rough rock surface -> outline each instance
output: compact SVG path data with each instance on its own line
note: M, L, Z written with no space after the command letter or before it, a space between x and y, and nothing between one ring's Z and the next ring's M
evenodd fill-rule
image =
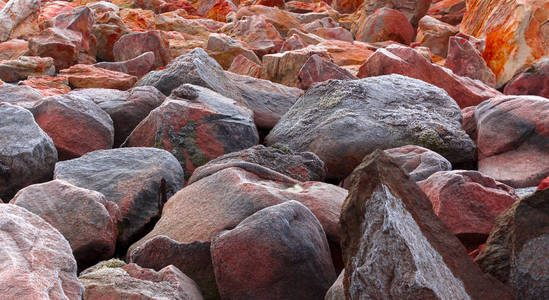
M78 88L107 88L125 90L132 88L137 81L137 77L124 73L100 68L90 65L78 64L67 69L61 70L59 74L68 78L69 81L72 86Z
M344 274L345 271L342 271L339 275L337 279L330 288L326 294L324 300L345 300L345 295L344 288L343 284Z
M16 105L29 109L45 97L37 90L28 86L24 86L8 84L2 84L0 87L0 102L6 102L11 104Z
M469 164L473 159L474 145L461 126L461 111L450 97L442 90L418 80L398 75L388 75L352 81L331 80L317 85L307 91L281 120L265 139L268 146L277 143L287 144L289 148L295 151L310 151L318 155L326 164L329 178L346 178L363 157L378 148L387 149L410 144L416 144L430 149L439 153L455 164ZM349 135L351 129L355 134Z
M549 98L549 58L547 59L543 59L536 63L526 70L519 73L507 83L504 90L504 94L509 95L535 95L547 98Z
M336 277L327 240L321 225L311 211L302 204L296 201L289 201L281 204L262 209L244 220L233 229L222 232L213 238L211 246L212 261L221 298L226 299L320 299L324 296Z
M407 176L389 156L382 151L378 150L366 158L354 171L352 177L352 187L343 207L341 219L343 257L345 264L344 286L346 298L353 299L377 298L382 299L514 299L510 290L494 278L483 274L467 255L465 250L456 237L451 234L433 212L431 204L419 187Z
M140 78L142 77L154 68L155 56L153 52L149 51L142 54L134 58L128 60L115 62L101 62L93 65L96 67L105 69L117 72L125 73Z
M338 66L315 54L310 57L302 67L299 71L298 76L299 83L298 84L298 88L306 90L314 84L318 82L322 82L331 79L350 80L359 79L353 75L347 70Z
M0 11L0 20L2 20L0 27L0 42L3 42L9 39L12 32L15 28L27 18L35 13L35 11L39 9L40 5L40 0L9 0L5 5Z
M123 148L119 149L103 150L94 151L76 159L56 163L54 175L55 179L62 179L76 186L97 191L105 195L106 200L114 202L119 206L122 218L118 240L121 246L126 246L144 233L147 227L153 225L165 201L182 187L183 181L183 171L178 161L169 153L161 149L149 148Z
M359 26L354 24L353 33L357 41L368 42L378 42L389 41L389 40L405 44L410 44L414 37L415 33L414 29L404 14L397 10L384 7L377 10L365 19L364 23Z
M448 52L448 43L450 38L458 33L459 29L455 27L440 21L430 16L425 16L419 21L418 30L416 38L416 42L420 43L423 46L428 47L433 54L442 57L446 57Z
M433 174L440 171L450 171L452 167L451 163L441 155L424 147L411 145L399 147L385 150L400 167L409 174L412 179L417 182L426 179Z
M0 294L3 299L63 299L76 300L81 299L84 290L77 278L77 266L68 242L55 228L38 216L19 206L8 204L0 204L0 211L0 260Z
M57 153L52 140L38 125L29 111L23 108L6 103L0 102L0 199L9 200L20 189L31 184L46 181L52 178L54 166L57 161Z
M136 32L124 35L114 44L113 52L115 61L126 61L137 57L145 53L152 51L154 54L154 63L152 67L154 69L165 66L171 59L169 52L169 43L164 37L162 31L150 31L146 32Z
M377 10L383 7L388 7L399 11L405 15L410 23L415 27L416 27L419 21L427 12L431 3L431 0L414 0L406 1L384 0L364 0L364 1L356 13L357 23L360 24L369 16L371 15Z
M55 180L46 183L31 185L19 191L9 203L22 207L39 216L58 230L68 240L80 270L114 255L116 241L118 233L119 210L116 204L106 200L101 193L77 187L61 180Z
M0 79L6 82L16 82L20 80L25 79L30 76L38 76L45 75L52 76L55 72L54 60L49 57L45 58L39 57L22 56L13 60L0 60Z
M474 47L474 45L464 38L455 36L449 38L448 53L444 66L452 70L455 74L479 80L491 87L495 87L496 83L496 79L494 73L490 69L482 57L480 52Z

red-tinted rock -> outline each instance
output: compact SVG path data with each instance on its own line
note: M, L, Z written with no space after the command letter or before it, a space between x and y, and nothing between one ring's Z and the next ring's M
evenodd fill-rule
M340 66L354 66L363 64L373 52L366 43L358 42L354 42L352 43L344 41L334 40L326 40L316 45L328 52L334 63Z
M73 31L56 28L48 28L39 35L34 37L29 40L29 45L30 53L35 56L48 57L53 57L55 66L58 70L61 69L67 68L79 62L79 51L78 46L82 40L81 35Z
M539 190L543 190L549 188L549 177L547 177L539 184L537 189Z
M183 85L172 92L171 97L159 107L152 111L132 132L123 145L127 147L157 147L171 152L181 163L185 170L186 178L190 177L194 169L223 154L248 148L257 144L259 140L257 130L253 122L253 115L251 111L238 105L235 101L202 87L190 85Z
M32 18L35 13L39 10L40 6L40 0L10 0L0 11L0 20L3 20L0 23L0 42L3 42L9 39L11 34L15 30L17 26L24 22L28 17Z
M96 17L96 22L93 26L92 31L93 35L97 37L97 58L106 61L114 61L115 59L113 52L114 44L124 35L130 33L130 31L119 16L114 12L108 11Z
M360 68L358 76L359 78L395 73L422 80L444 89L458 104L462 108L476 105L490 98L501 95L498 91L480 82L469 78L456 75L448 69L431 63L420 54L411 48L397 45L392 45L385 48L379 49L372 55L368 59Z
M479 163L478 170L482 173L497 180L516 188L537 186L549 173L549 99L535 96L501 96L486 101L477 106L475 114Z
M452 37L449 39L448 54L444 66L452 70L455 74L479 80L491 87L496 87L496 78L493 72L489 68L479 52L470 42L463 38L459 37Z
M135 58L147 52L152 51L155 57L155 62L153 66L154 70L156 68L165 66L171 59L169 52L169 44L161 31L149 31L147 32L137 32L124 35L115 43L113 50L114 57L116 61L123 61Z
M353 42L353 35L346 29L342 27L336 27L332 28L319 28L313 31L313 33L322 38L330 40L338 40L342 41Z
M153 11L148 10L136 9L120 9L120 17L122 20L131 31L141 32L142 31L155 30L155 19L156 17Z
M275 26L269 22L271 20L266 17L268 16L258 15L248 15L237 21L231 31L231 36L237 37L248 44L250 50L252 50L260 57L267 54L277 53L285 41Z
M365 0L333 0L332 3L332 7L336 10L341 13L354 13L361 5L364 1Z
M112 299L165 299L188 300L203 300L202 296L195 282L184 274L174 266L168 266L158 271L143 268L133 263L126 265L122 262L117 262L112 260L100 264L87 270L80 275L79 279L85 287L84 298L89 300Z
M404 14L413 27L416 27L419 21L426 13L431 3L431 0L417 0L405 1L383 0L364 0L363 4L360 7L355 14L355 21L360 28L369 16L375 13L376 10L385 7L397 10Z
M383 151L377 150L365 158L352 174L352 187L342 209L341 221L343 257L345 265L344 286L346 299L514 299L511 291L496 279L486 275L474 264L457 238L446 228L433 211L429 200L413 180Z
M146 52L134 58L125 61L111 62L101 62L93 65L96 67L113 71L118 72L125 73L129 75L135 76L139 78L143 76L153 69L154 69L155 60L155 56L153 52Z
M299 71L298 76L299 84L298 82L298 87L302 89L306 90L311 87L314 83L321 82L331 79L350 80L359 79L353 75L347 70L340 67L335 64L328 61L315 54L311 56Z
M164 203L174 192L179 190L183 184L183 171L178 161L169 153L163 150L152 148L120 148L122 149L100 150L91 152L79 158L57 163L55 167L54 178L64 180L79 187L97 191L105 195L105 200L114 202L119 206L122 220L119 224L118 246L123 249L136 239L141 237L148 227L153 225Z
M28 42L24 40L15 39L0 43L0 60L7 60L16 59L21 56L25 55L29 50L28 46Z
M524 71L519 73L508 82L504 90L504 94L509 95L535 95L547 98L549 98L549 59L543 59Z
M423 46L428 47L433 54L442 57L446 57L448 52L448 45L450 37L451 37L457 34L459 30L455 27L440 21L430 16L425 16L419 21L416 39L415 40Z
M512 188L483 175L476 171L464 171L459 170L438 172L418 183L433 205L434 212L440 219L462 242L470 251L477 248L489 234L497 216L519 199Z
M61 180L55 180L47 183L31 185L19 191L9 203L23 207L39 216L58 230L69 242L80 269L85 268L102 260L110 258L114 254L116 241L118 233L119 210L117 204L105 200L103 195L95 191L79 188Z
M452 166L449 161L439 154L426 148L414 145L409 145L385 150L385 151L403 170L407 172L414 181L420 181L426 179L433 174L440 171L450 171Z
M260 5L272 7L277 7L282 9L283 8L285 3L284 0L256 0L251 4L254 5Z
M47 23L59 15L69 13L75 8L75 3L63 1L49 1L45 3L44 2L40 10L40 14L38 16L38 22L40 27L43 28L47 26Z
M69 244L65 238L51 225L38 216L19 206L8 204L0 204L0 241L3 245L0 249L0 293L4 299L65 299L74 300L81 299L84 289L77 278L77 266Z
M93 11L87 7L83 6L84 7L78 7L74 9L69 13L61 14L57 16L49 22L48 27L53 27L62 29L71 30L74 32L80 33L81 37L81 42L77 45L79 51L88 55L94 59L96 52L96 38L92 33L92 27L95 21L95 19Z
M307 45L300 36L296 34L293 34L287 38L282 45L280 52L282 52L300 49L306 47Z
M14 60L0 60L0 79L6 82L15 82L26 78L30 76L38 76L43 75L52 76L55 72L54 59L47 57L48 58L36 57L22 56Z
M476 141L477 137L477 132L476 134L477 126L475 116L475 114L476 106L471 106L464 108L462 111L462 118L463 116L462 126L466 133L470 136L473 141Z
M397 10L383 7L377 10L365 19L363 23L356 24L353 28L353 32L355 36L356 40L366 42L379 42L391 40L397 42L405 44L410 44L414 37L415 33L414 29L404 14Z
M100 68L90 65L78 64L66 69L61 70L59 74L68 78L71 85L76 88L108 88L124 90L130 89L137 81L137 77L123 73Z
M433 1L433 2L428 11L427 14L445 23L453 25L459 25L461 22L466 10L466 0L443 0L441 1Z
M245 56L241 54L234 58L228 70L230 72L242 75L244 75L256 78L260 78L262 70L262 66L252 61Z
M343 283L344 273L344 269L339 275L337 279L330 288L326 294L324 300L345 300L345 295Z
M71 90L67 77L43 77L31 77L26 80L19 82L19 85L25 85L31 87L35 89L39 92L45 97L53 96L58 95L69 93Z
M288 12L275 7L270 7L259 5L253 5L238 9L236 17L240 20L244 17L249 16L261 15L261 17L267 22L273 25L282 36L282 37L286 37L290 29L294 28L301 29L301 23L298 19Z
M215 4L208 10L204 16L206 18L208 18L216 21L225 22L227 21L226 17L229 13L234 12L237 10L237 6L230 0L215 0Z
M322 226L311 211L302 204L296 201L289 201L281 204L262 209L244 220L233 229L222 232L213 238L211 246L211 252L215 275L221 298L226 299L322 299L336 278L336 274L331 260L329 246Z
M69 95L60 95L47 98L42 101L32 109L35 119L38 124L52 139L57 149L60 160L72 159L80 156L92 151L103 149L109 149L113 146L114 130L112 121L108 114L93 102Z
M243 55L244 56L256 64L261 64L260 60L254 52L248 49L246 45L239 41L231 39L231 38L223 34L211 34L209 37L205 48L209 55L209 56L213 58L221 65L223 69L228 69L231 65L235 57L239 55Z

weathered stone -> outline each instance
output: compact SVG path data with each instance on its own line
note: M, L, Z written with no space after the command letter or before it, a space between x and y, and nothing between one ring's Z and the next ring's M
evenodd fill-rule
M330 288L326 294L324 300L345 300L345 295L343 283L344 273L346 271L342 271L339 275L337 279Z
M404 14L397 10L384 7L375 11L362 22L352 27L356 40L364 42L381 42L390 40L405 44L410 44L414 37L415 33L414 29Z
M275 26L269 22L268 16L258 15L249 15L242 18L236 22L233 28L230 32L231 36L237 37L247 44L250 50L252 50L260 57L266 54L278 53L281 47L284 42L283 38ZM288 35L292 35L289 32Z
M41 76L39 77L29 77L27 80L21 81L17 84L30 87L34 89L38 92L44 97L66 94L70 92L71 90L68 79L65 77L55 77Z
M92 33L97 39L97 58L106 61L114 61L115 58L113 53L113 49L117 41L123 36L130 33L129 30L117 13L108 11L97 16L96 21L92 28Z
M420 20L427 12L431 3L431 0L416 0L406 1L384 0L365 0L355 14L356 22L360 27L362 23L363 24L366 18L371 15L377 10L384 7L388 7L392 9L397 10L404 14L408 20L412 25L415 28Z
M211 57L215 59L222 67L224 69L228 69L236 56L242 55L244 56L256 64L261 64L260 60L254 52L246 48L246 45L239 41L234 40L227 36L222 34L211 34L208 39L206 45L206 49Z
M153 52L147 52L129 60L116 62L101 62L93 65L96 67L113 71L118 72L125 73L140 78L142 77L154 68L155 60L155 56Z
M6 102L11 104L20 106L25 108L30 109L38 102L42 100L45 97L37 90L28 86L15 85L9 84L2 84L0 87L0 102Z
M404 170L409 174L412 179L417 182L426 179L433 174L440 171L450 171L452 167L449 161L439 154L426 148L420 146L410 145L384 150L403 170Z
M470 42L463 38L459 37L451 37L449 41L448 54L444 66L452 70L455 74L479 80L486 84L487 86L494 87L496 86L496 78L493 72L489 68L479 52Z
M351 80L358 79L358 78L345 69L338 66L326 60L315 54L313 54L302 67L299 71L298 76L299 84L298 82L298 87L305 90L309 89L312 85L318 82L322 82L330 79Z
M269 7L260 5L253 5L240 8L236 14L236 18L240 20L244 17L248 16L261 15L265 20L267 22L271 24L275 27L282 37L286 37L290 29L296 28L297 29L301 29L301 25L300 21L289 13L285 11L278 8Z
M293 34L287 38L286 39L282 45L280 52L282 52L300 49L307 47L307 45L303 40L298 34Z
M78 44L80 44L82 40L82 36L73 31L53 27L55 28L48 28L39 35L34 37L29 40L29 45L30 53L35 56L48 57L53 57L55 66L58 70L67 68L79 62L79 55Z
M441 1L434 1L429 8L427 14L445 23L452 25L459 25L461 22L465 13L466 1L464 0L443 0Z
M240 54L234 58L228 70L230 72L235 73L240 75L244 75L256 78L260 78L262 70L262 66L256 63L249 59L245 55Z
M535 95L547 98L549 98L549 58L547 59L543 59L533 65L525 71L519 73L508 82L504 90L504 94L509 95Z
M446 57L448 53L449 42L450 38L459 32L458 28L438 20L430 16L424 16L419 22L417 31L416 42L420 43L421 45L429 48L432 53L441 57Z
M0 23L0 42L3 42L9 39L12 32L17 26L30 16L31 16L39 9L40 5L40 0L9 0L6 4L0 11L0 20L3 20Z
M149 31L147 32L136 32L124 35L114 44L113 51L115 61L126 61L137 57L147 52L153 52L155 60L153 65L153 69L164 66L170 62L171 58L169 51L169 43L163 36L163 31Z
M108 70L90 65L78 64L66 69L61 70L59 74L68 78L69 81L72 86L78 88L107 88L125 90L132 88L137 81L137 77L125 73Z
M0 79L6 82L14 82L25 79L29 76L35 76L46 75L51 76L55 74L54 60L50 58L48 58L22 56L14 60L4 60L0 61Z
M0 60L10 60L19 58L21 56L26 55L29 50L27 41L18 39L14 39L1 43L0 44Z

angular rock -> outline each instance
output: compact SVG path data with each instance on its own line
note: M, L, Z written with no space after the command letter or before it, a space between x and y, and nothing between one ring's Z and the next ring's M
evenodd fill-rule
M343 257L345 264L344 286L346 299L453 299L513 299L512 292L496 279L486 275L473 263L456 237L452 235L433 212L430 202L414 181L409 178L386 153L377 149L354 170L352 177L352 187L343 207L341 219Z
M230 66L227 71L241 75L244 75L256 78L260 78L262 70L262 66L256 63L249 59L244 55L240 54L234 58Z
M100 68L90 65L78 64L66 69L61 70L59 74L68 78L69 81L72 86L78 88L107 88L125 90L132 88L137 81L137 77L123 73Z
M96 22L93 26L92 31L93 35L97 37L97 58L106 61L114 61L113 49L117 41L123 36L130 33L130 31L117 13L109 11L96 16Z
M477 106L475 114L479 163L478 170L482 173L497 180L516 188L536 186L549 174L549 133L547 129L549 125L549 100L538 96L501 96L486 101Z
M363 23L356 24L352 27L353 33L357 41L368 42L380 42L392 40L399 43L410 44L413 40L415 33L415 31L405 15L401 12L397 10L385 7L384 7L377 10L365 19Z
M242 55L244 56L256 64L261 64L261 62L257 56L253 51L246 48L246 45L223 34L211 34L208 39L205 49L208 51L209 55L217 61L221 65L223 69L228 69L231 65L236 56Z
M57 77L41 76L39 77L31 77L26 80L18 82L18 84L30 87L34 89L38 92L44 97L66 94L70 92L71 90L68 79L64 77Z
M427 12L431 3L431 0L415 0L407 1L381 0L365 0L355 14L356 21L359 25L363 23L368 16L374 14L376 10L384 7L388 7L392 9L397 10L404 14L408 20L412 25L415 28L420 20Z
M78 46L82 41L82 37L80 34L73 31L53 27L55 28L48 28L41 33L40 35L32 37L29 41L29 45L30 53L35 56L48 57L52 57L54 60L55 68L59 70L67 68L79 62L79 51Z
M0 87L0 102L6 102L11 104L20 106L25 108L30 109L38 102L42 100L45 97L37 90L28 86L15 85L7 84L2 84Z
M126 139L139 123L148 116L151 111L161 105L165 98L165 96L152 86L145 86L141 87L137 87L127 91L123 91L108 89L82 89L71 92L71 94L94 102L111 117L114 127L114 143L113 147L119 147Z
M451 37L449 40L448 51L448 55L443 65L453 71L456 75L465 76L474 79L480 80L488 86L492 87L496 87L496 78L493 72L488 67L478 50L470 42L463 38L459 37Z
M101 193L77 187L61 180L55 180L46 183L31 185L19 191L9 203L22 207L39 216L58 230L68 241L80 269L88 267L102 260L110 258L114 255L116 240L118 233L119 210L116 204L105 199Z
M183 186L183 171L179 163L172 155L163 150L152 148L123 148L119 149L94 151L76 159L56 163L54 178L64 180L76 186L97 191L105 195L106 200L114 202L119 206L122 220L118 237L118 244L122 249L141 236L147 227L153 225L165 201Z
M57 161L57 153L52 140L38 125L29 111L23 108L6 103L0 102L0 199L9 200L20 189L32 184L47 181L52 178L54 165Z
M270 19L266 16L260 15L249 15L244 17L237 21L231 31L231 36L237 37L248 45L248 47L256 53L260 57L266 54L272 54L278 52L285 41L275 26L269 22Z
M167 65L171 59L169 52L169 44L163 35L163 31L149 31L147 32L135 32L124 35L114 44L113 53L115 61L126 61L137 57L147 52L153 52L155 60L153 65L153 69Z
M4 60L0 61L0 80L7 82L15 82L26 78L30 76L37 76L44 75L51 76L55 74L54 60L51 58L32 57L26 56L22 56L15 60Z
M131 264L120 266L110 266L107 264L91 270L80 275L79 279L83 284L86 289L84 295L84 299L163 299L186 300L203 300L202 296L195 282L193 281L174 266L168 266L157 272L153 270L143 268L135 264Z
M0 209L0 241L3 245L0 249L0 293L4 299L63 299L76 300L81 299L84 289L77 277L77 266L68 242L55 228L38 216L19 206L6 204L1 204Z
M440 219L462 242L469 250L476 249L490 233L497 217L519 199L513 188L487 177L476 171L455 170L457 171L441 171L418 183L433 205L433 210Z
M274 7L270 7L259 5L252 5L240 8L236 13L236 18L240 20L244 17L248 16L261 15L265 20L267 22L271 24L275 27L282 37L286 37L290 29L296 28L297 29L301 29L301 25L300 21L288 12Z
M154 68L155 60L155 56L153 52L147 52L129 60L116 62L102 62L94 64L94 67L105 69L117 72L125 73L140 78L142 77Z
M40 7L40 0L9 0L6 4L0 11L0 20L3 20L0 24L0 42L3 42L9 39L12 32L17 26L30 16L32 16Z
M462 20L466 10L466 0L442 0L440 1L434 1L429 8L427 14L445 23L452 25L459 25Z
M452 167L451 163L441 155L424 147L412 145L405 146L384 150L404 171L406 171L414 181L418 182L426 179L433 174L440 171L450 171Z
M267 145L278 143L287 144L289 148L295 151L310 151L318 155L326 164L328 171L328 178L339 179L346 178L363 157L376 149L387 149L410 144L421 145L442 155L454 164L472 164L475 145L461 128L461 111L455 103L443 90L418 80L394 74L351 81L332 80L318 84L309 89L283 117L265 139ZM355 133L349 135L350 130Z
M287 38L282 45L280 52L295 50L307 47L307 45L303 40L298 34L293 34Z
M302 67L299 71L298 76L299 84L298 82L298 87L305 90L309 89L314 83L321 82L331 79L348 80L354 80L359 78L355 76L348 71L326 60L315 54L313 54Z
M228 153L245 149L255 145L260 141L253 119L253 115L251 111L238 105L235 101L202 87L185 84L174 90L171 96L162 105L151 112L131 133L123 145L127 147L155 147L167 150L178 159L185 171L185 179L189 178L195 169L211 160Z
M120 10L120 17L129 30L133 32L139 32L151 30L155 30L155 12L148 10L124 8Z
M220 294L222 299L320 299L324 296L336 277L327 240L321 225L311 211L301 203L292 200L281 204L262 209L244 220L233 229L222 232L213 238L211 246L211 253L216 279Z
M506 85L504 89L504 94L509 95L535 95L547 98L549 98L549 58L547 59L543 59L536 63L526 70L515 75Z
M496 87L501 87L507 82L519 71L524 69L549 54L549 49L546 45L549 41L547 17L549 13L549 2L541 0L519 1L493 0L494 1L473 0L466 2L467 9L460 27L461 31L487 41L482 54L484 59L497 78Z
M194 172L188 183L189 184L211 175L221 170L234 167L257 169L267 168L275 171L300 181L324 181L325 177L325 171L324 164L314 153L308 152L303 152L295 153L288 149L272 147L266 147L262 145L258 145L244 150L227 154L217 158L198 168Z
M351 43L343 41L335 40L326 40L316 45L324 49L329 53L331 58L334 63L340 66L359 65L363 64L373 52L366 43L356 42Z
M65 160L78 157L92 151L112 148L114 136L113 122L107 113L102 110L99 106L92 102L72 95L59 95L46 98L33 108L33 114L36 121L41 128L51 137L58 152L59 160Z
M373 54L368 59L360 68L358 75L360 78L390 74L399 74L422 80L445 90L458 104L462 108L476 105L490 98L501 95L501 93L479 81L476 81L469 78L456 75L448 69L431 63L419 53L408 47L397 45L391 45L386 48L379 49Z
M448 53L448 45L450 38L459 32L458 28L455 27L438 20L430 16L424 16L419 22L415 41L421 44L421 45L429 48L433 54L442 57L446 57Z
M28 42L24 40L16 39L12 39L7 41L0 44L0 60L10 60L19 58L21 56L26 55L29 49L28 46Z

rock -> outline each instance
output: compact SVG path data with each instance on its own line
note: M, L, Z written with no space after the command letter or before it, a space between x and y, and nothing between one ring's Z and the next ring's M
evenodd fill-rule
M429 8L427 14L445 23L452 25L459 25L461 22L466 10L466 0L443 0L441 1L433 2Z
M180 243L168 237L160 235L148 240L142 245L136 248L127 255L129 261L143 267L150 268L158 271L167 266L172 265L176 267L195 281L200 288L205 299L220 299L217 287L210 252L210 242L197 241L192 243Z
M311 56L316 55L326 59L331 60L329 53L326 50L316 46L308 46L308 47L296 50L288 51L281 53L263 55L263 65L261 78L292 87L296 87L299 82L298 75L299 71Z
M92 32L93 25L95 21L94 13L90 8L83 6L77 7L68 13L60 14L58 15L45 25L66 30L70 30L75 33L79 34L80 38L79 42L77 45L79 52L79 56L90 56L85 58L79 58L79 62L84 62L82 59L95 62L96 49L97 42L95 37Z
M353 172L351 189L342 209L341 221L343 257L345 264L344 286L346 299L364 299L368 298L385 299L513 299L512 292L497 280L484 274L469 258L464 248L435 215L427 198L415 182L402 171L389 155L377 149L363 161Z
M549 188L549 177L547 177L538 185L537 190L543 190Z
M253 50L259 58L266 54L278 53L281 47L284 42L283 38L275 26L268 21L273 21L266 16L260 15L247 15L236 22L230 33L232 37L237 37L248 45L249 49ZM289 32L288 35L292 35Z
M11 34L14 29L26 19L34 14L40 7L40 0L9 0L6 4L0 11L0 20L2 20L0 27L0 42L4 42L9 39Z
M406 173L410 175L411 179L417 182L424 180L433 174L440 171L449 171L453 168L449 161L439 154L426 148L420 146L410 145L384 150Z
M266 22L272 24L280 34L282 37L286 37L290 29L296 28L297 29L301 29L301 23L298 19L288 12L275 7L270 7L259 5L252 5L240 8L236 13L236 18L239 20L247 16L251 16L260 15L264 18Z
M535 95L547 98L549 98L549 58L547 59L543 59L536 63L526 70L519 73L508 82L504 89L504 94L509 95Z
M499 215L519 199L512 188L483 175L476 171L455 170L457 171L441 171L418 183L433 205L434 212L440 219L462 242L470 251L482 244L490 233L496 218Z
M381 8L386 7L399 11L404 14L413 27L416 28L419 21L427 12L431 3L431 0L417 0L405 1L383 0L382 1L376 0L364 0L364 1L357 11L355 13L355 19L358 24L363 24L366 18L371 15L375 13L375 11Z
M6 200L10 200L17 191L29 185L50 180L52 177L54 166L57 161L57 152L51 139L36 123L31 113L26 109L6 103L0 102L0 198Z
M238 9L236 5L230 0L215 0L215 4L208 10L204 16L206 18L222 22L226 22L228 21L226 17L228 14L233 13Z
M346 29L342 27L336 27L334 28L319 28L315 30L314 31L314 35L315 34L322 38L332 40L337 40L349 42L353 42L354 39L352 33Z
M165 96L152 86L145 86L141 87L137 87L127 91L114 90L110 89L82 89L71 92L71 94L94 102L111 117L114 127L114 143L113 147L119 147L126 139L139 123L148 116L151 111L161 105L165 98Z
M6 84L2 84L0 87L0 102L6 102L11 104L20 106L25 108L30 109L38 102L42 100L45 97L37 90L28 86Z
M29 41L29 46L30 52L33 56L50 57L54 58L54 63L57 70L65 69L79 62L79 50L78 45L82 43L82 38L81 34L70 30L52 27L42 31L40 35L32 37Z
M28 46L28 42L24 40L16 39L12 39L5 42L0 43L0 60L10 60L19 58L21 56L26 55L29 49Z
M51 137L58 152L59 160L65 160L78 157L92 151L112 148L114 136L113 122L107 113L102 110L99 106L92 102L72 95L59 95L46 98L33 108L33 114L36 121L41 128Z
M474 79L480 80L488 86L492 87L496 87L496 78L493 72L489 68L479 52L470 42L463 38L459 37L451 37L449 41L448 51L448 55L444 65L446 67L453 71L456 75L465 76Z
M340 13L353 13L360 7L363 2L363 0L333 0L331 6Z
M119 228L118 245L122 249L141 236L147 227L154 225L155 219L158 215L164 202L173 194L181 188L183 183L183 171L180 165L172 155L163 150L151 148L123 148L117 149L94 151L76 159L56 163L54 178L64 180L76 186L97 191L105 195L106 200L114 202L120 207L122 221Z
M101 193L77 187L61 180L55 180L46 183L31 185L19 191L9 203L22 207L39 216L58 230L68 241L80 269L88 267L104 259L108 259L114 255L116 240L118 233L119 210L116 204L106 200Z
M149 31L147 32L135 32L124 35L114 44L113 52L115 61L126 61L137 57L147 52L153 52L155 60L154 62L153 69L167 65L171 59L169 52L169 43L163 36L163 31Z
M469 78L456 75L448 69L431 63L419 53L408 47L397 45L391 45L386 48L379 49L373 54L368 59L360 68L358 75L360 78L390 74L399 74L422 80L445 90L458 104L462 108L469 106L473 106L493 97L501 95L501 93L494 89L489 87L481 82L473 80Z
M389 75L351 81L332 80L318 84L309 89L283 117L266 138L266 144L285 143L293 151L310 151L318 155L325 163L328 169L327 178L340 179L347 177L362 158L376 149L387 149L410 144L420 145L437 152L445 157L454 164L471 164L473 159L474 145L461 126L461 112L455 103L443 90L418 80L398 75ZM351 129L355 134L349 135Z
M78 64L66 69L61 70L59 74L68 78L69 81L72 86L78 88L107 88L125 90L130 89L137 81L137 77L120 72L112 71L90 65Z
M156 17L154 12L149 10L124 8L120 10L120 17L129 30L133 32L139 32L152 30L156 29L155 26L155 21Z
M359 65L363 64L374 51L370 50L367 44L359 42L354 42L352 43L343 41L333 40L327 40L318 44L317 46L326 50L330 55L334 63L340 66Z
M344 274L343 270L339 275L337 279L330 288L326 294L324 300L345 300L345 295L343 283Z
M280 52L282 52L300 49L307 47L307 45L303 40L298 34L293 34L287 38L282 45Z
M546 22L549 11L549 2L541 0L534 0L525 2L497 0L491 1L474 0L466 2L467 9L460 27L461 31L487 41L482 55L490 68L497 75L496 87L500 88L507 82L519 71L524 69L549 54L547 29L549 31L549 26Z
M4 299L63 299L76 300L81 299L84 289L77 278L77 266L68 242L55 228L38 216L19 206L6 204L1 204L0 209L0 241L2 242L0 264L2 272L0 272L0 293Z
M244 75L256 78L260 78L262 70L262 66L256 63L249 59L245 55L240 54L234 58L228 70L230 72L235 73L240 75Z
M362 22L353 24L352 30L356 40L364 42L381 42L391 40L399 43L408 44L412 42L415 35L414 29L404 14L397 10L384 7L375 11Z
M209 54L209 56L213 58L220 64L223 69L228 69L231 65L236 56L243 55L254 63L259 65L261 62L257 56L253 51L246 48L246 45L239 41L231 39L231 38L223 34L210 34L207 42L205 47Z
M34 89L38 92L44 97L66 94L71 91L69 84L68 79L64 77L57 77L42 76L38 77L30 77L26 80L21 81L17 84L30 87Z
M259 137L253 121L253 115L251 111L238 105L234 100L225 97L206 88L185 84L173 91L171 96L162 105L151 112L131 133L123 145L127 147L155 147L167 150L178 159L185 171L185 179L189 178L195 169L211 160L227 153L242 150L255 145L259 142Z
M153 52L146 52L132 59L124 61L114 62L101 62L93 65L96 67L113 71L118 72L125 73L140 78L142 77L154 68L155 56Z
M300 152L296 153L288 149L272 147L266 147L262 145L258 145L247 149L227 154L217 158L198 168L194 172L188 183L190 184L203 178L211 175L221 170L234 167L247 168L254 168L258 169L267 168L303 182L308 181L324 181L325 177L325 171L324 164L314 153L308 152Z
M431 51L434 54L441 57L447 57L448 51L448 45L450 38L457 34L459 32L458 28L445 23L430 16L425 16L419 21L416 39L416 41L422 45L428 47Z
M518 299L541 299L545 297L549 280L548 265L546 257L546 251L549 228L549 189L544 189L516 203L499 217L485 246L475 260L484 271L493 275L513 288Z
M0 61L0 79L6 82L16 82L20 80L25 79L30 76L35 76L46 75L51 76L55 74L55 68L53 64L54 60L51 58L21 56L17 59L13 60L4 60Z
M222 232L213 238L211 246L212 261L221 298L230 299L320 299L324 296L336 277L327 240L321 225L311 211L301 203L292 200L281 204L262 209L244 220L233 229Z
M546 129L549 125L549 100L536 96L501 96L486 101L477 106L475 113L479 164L478 162L478 170L485 175L516 188L535 186L542 180L549 175L549 133Z
M321 82L331 79L350 80L359 79L348 71L326 60L315 54L313 54L302 67L299 71L298 76L299 84L298 82L298 87L305 90L309 89L314 83Z
M123 36L130 33L130 31L116 12L108 11L98 15L96 14L96 23L93 25L92 30L93 35L97 37L97 58L103 60L111 62L115 60L113 49L117 41Z
M187 300L203 300L202 296L195 282L173 266L168 266L157 272L153 270L143 268L135 264L129 264L118 267L106 265L82 274L79 279L86 288L84 295L84 299L164 299Z

